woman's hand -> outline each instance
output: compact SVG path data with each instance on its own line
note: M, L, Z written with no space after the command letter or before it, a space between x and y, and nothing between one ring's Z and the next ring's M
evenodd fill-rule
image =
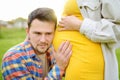
M65 16L67 17L63 17L62 16L61 21L60 20L58 25L61 27L57 30L61 31L64 30L75 30L79 31L80 27L82 23L82 21L76 17L74 16Z

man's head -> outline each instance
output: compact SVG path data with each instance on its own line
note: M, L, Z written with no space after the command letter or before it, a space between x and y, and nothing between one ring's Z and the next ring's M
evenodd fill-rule
M53 10L49 8L39 8L37 9L33 11L32 11L28 17L28 22L27 35L33 47L37 54L40 54L45 53L50 46L52 42L54 36L55 28L56 30L57 19L55 14Z

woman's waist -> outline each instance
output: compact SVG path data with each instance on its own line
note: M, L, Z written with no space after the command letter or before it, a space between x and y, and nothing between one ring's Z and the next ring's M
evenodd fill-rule
M85 35L79 33L81 32L75 31L59 31L61 32L57 31L56 32L54 38L54 42L57 42L58 44L62 42L63 41L67 40L71 42L72 44L77 46L80 47L81 45L88 46L92 46L90 47L96 46L94 45L100 46L100 44L92 41L85 36Z

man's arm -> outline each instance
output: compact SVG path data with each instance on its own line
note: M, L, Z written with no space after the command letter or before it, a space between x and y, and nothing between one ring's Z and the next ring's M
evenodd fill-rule
M3 80L33 80L33 77L32 76L24 64L21 64L23 63L18 61L20 60L14 59L13 61L12 57L7 57L7 58L3 60L2 67L2 72Z
M53 48L52 51L52 53L54 56L56 63L52 68L48 74L48 76L44 79L47 80L61 80L67 66L69 62L70 57L72 53L72 46L69 41L64 41L66 42L62 42L62 43L57 51L56 52Z
M35 71L37 67L33 66L33 63L32 65L30 59L26 60L28 59L24 59L27 57L22 58L24 57L18 54L20 53L17 54L16 52L16 56L12 51L10 54L14 54L12 56L10 55L3 58L2 65L2 71L3 79L6 80L36 80L37 78L42 80L43 79L42 74L40 79L40 75L40 74L33 70L35 69ZM71 55L72 51L72 47L70 43L67 41L65 42L63 42L59 48L57 52L53 49L53 51L52 49L54 57L56 61L56 63L52 68L48 74L48 76L43 80L61 80L62 76L64 73L64 71L67 65L68 65L69 59ZM28 69L28 68L31 69L31 73ZM34 74L36 73L37 75ZM39 77L36 76L38 76L39 74Z

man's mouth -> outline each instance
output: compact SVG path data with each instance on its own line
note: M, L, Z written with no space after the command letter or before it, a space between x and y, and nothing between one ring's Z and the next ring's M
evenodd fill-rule
M38 46L43 49L44 48L46 48L47 44L42 44L38 45Z

